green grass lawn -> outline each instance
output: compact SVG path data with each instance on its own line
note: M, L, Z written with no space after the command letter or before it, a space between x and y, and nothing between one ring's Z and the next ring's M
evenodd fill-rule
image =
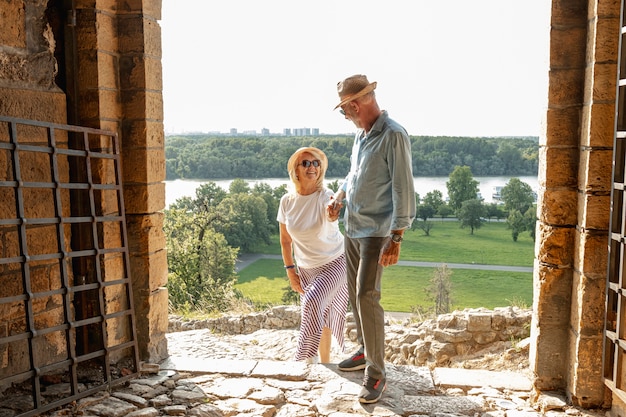
M517 242L512 241L511 233L505 222L487 222L479 229L475 229L473 236L468 229L461 229L457 221L444 221L436 220L428 237L421 230L407 231L402 245L401 260L422 261L448 263L459 263L520 266L533 266L534 243L527 232L521 233ZM273 244L261 246L255 249L255 253L268 254L281 254L277 234L271 238Z
M459 309L480 307L491 308L511 305L526 306L532 305L532 273L459 269L452 269L451 279L452 285L452 301L453 309ZM433 302L429 300L424 289L428 287L435 270L434 268L393 266L385 270L382 283L382 296L381 303L386 311L411 312L412 307L420 306L427 307L432 306ZM240 272L238 282L235 287L247 298L260 305L282 305L281 299L288 284L281 260L260 259Z
M527 233L521 234L517 242L513 241L505 223L491 222L486 223L471 235L468 229L459 228L458 223L449 221L444 222L436 221L429 237L419 230L406 232L400 259L444 263L466 263L521 266L532 266L534 243ZM480 307L492 308L510 305L532 306L532 273L459 269L451 269L453 309ZM419 306L427 307L432 306L425 291L434 272L434 268L408 267L397 265L386 269L383 278L381 303L387 311L410 312L412 307ZM261 259L240 272L236 287L246 297L259 304L266 305L282 305L282 296L288 284L281 260ZM280 248L275 237L273 243L258 253L280 254Z

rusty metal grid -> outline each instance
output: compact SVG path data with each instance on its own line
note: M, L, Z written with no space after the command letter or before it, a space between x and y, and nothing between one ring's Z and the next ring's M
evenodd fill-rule
M0 392L11 401L17 416L34 416L136 377L139 365L121 174L121 160L117 134L103 130L10 118L0 116L0 204L4 202L0 218L0 316ZM54 250L38 248L42 236L54 242ZM64 388L60 392L50 393L51 386Z

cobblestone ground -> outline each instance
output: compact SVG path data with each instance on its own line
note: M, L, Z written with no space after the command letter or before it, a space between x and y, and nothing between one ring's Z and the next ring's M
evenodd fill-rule
M371 405L360 404L357 399L363 372L341 372L333 364L344 354L334 351L333 363L312 365L292 361L297 337L297 330L261 330L248 335L221 336L204 329L168 334L168 351L172 357L158 366L145 366L146 372L125 386L84 398L61 409L48 412L44 416L88 416L111 417L197 416L201 417L236 416L286 417L315 416L342 417L360 415L383 416L437 416L529 417L602 416L604 411L583 410L568 406L562 397L555 393L546 393L533 405L529 404L530 383L522 374L457 369L453 371L455 381L463 381L457 386L451 386L446 381L448 369L431 370L426 367L388 365L388 388L379 402ZM17 415L15 404L24 399L0 398L0 417ZM465 374L466 380L458 379Z

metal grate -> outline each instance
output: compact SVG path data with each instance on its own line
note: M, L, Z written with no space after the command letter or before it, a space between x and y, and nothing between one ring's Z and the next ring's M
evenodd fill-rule
M115 133L95 129L0 117L0 415L7 411L19 416L33 416L135 377L138 372L138 355L129 262L118 137Z

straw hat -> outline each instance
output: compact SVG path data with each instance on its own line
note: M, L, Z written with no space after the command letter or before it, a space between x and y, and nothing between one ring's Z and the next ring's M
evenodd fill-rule
M372 91L376 88L377 82L370 83L365 75L358 74L347 78L345 80L338 82L337 87L338 94L341 101L334 109L335 109Z

